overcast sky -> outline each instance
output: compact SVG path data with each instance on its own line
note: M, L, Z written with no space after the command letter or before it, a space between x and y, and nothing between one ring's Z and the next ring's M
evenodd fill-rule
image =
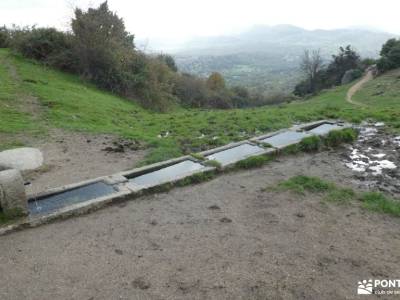
M338 0L205 0L108 0L110 8L124 18L128 30L139 38L158 38L179 39L196 36L215 35L240 31L256 24L274 25L279 24L291 24L310 29L328 29L355 26L366 26L399 34L400 30L399 14L400 10L400 0L368 0L360 1ZM52 26L62 29L67 29L74 5L86 9L89 5L96 6L103 0L0 0L0 24L6 24Z

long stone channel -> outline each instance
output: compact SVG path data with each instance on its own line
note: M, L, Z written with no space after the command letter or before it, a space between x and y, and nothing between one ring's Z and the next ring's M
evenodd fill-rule
M188 177L201 173L215 171L216 167L206 161L216 160L223 170L230 167L239 161L255 156L272 154L291 145L299 143L303 138L314 135L323 136L334 130L338 130L351 127L351 124L328 120L321 121L298 125L291 128L267 134L199 153L199 158L203 156L204 160L190 156L186 156L128 171L50 190L33 196L28 199L28 206L29 215L18 223L0 228L0 235L8 232L27 227L33 227L50 221L54 219L64 217L86 213L111 203L138 196L151 189L166 184L173 184Z

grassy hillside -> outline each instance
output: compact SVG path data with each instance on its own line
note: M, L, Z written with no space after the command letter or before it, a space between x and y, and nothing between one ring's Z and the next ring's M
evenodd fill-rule
M61 128L67 130L114 134L125 138L134 139L142 143L144 147L150 148L149 154L143 163L154 162L188 153L194 152L259 134L289 126L295 122L302 122L326 118L340 118L354 122L359 122L367 117L387 122L393 129L400 130L400 102L394 88L400 89L400 81L391 75L376 80L367 87L365 96L358 95L368 106L360 108L345 102L345 96L348 86L324 92L317 97L304 101L273 107L265 107L253 109L219 110L187 110L181 109L165 114L149 112L134 103L99 90L92 86L81 81L78 77L50 69L42 65L14 56L7 49L0 49L0 148L6 148L18 144L19 136L39 134L45 136L49 128ZM377 96L370 95L373 84L389 84L393 87L393 93L385 90L385 96L376 101ZM28 107L33 105L31 99L37 99L37 107Z

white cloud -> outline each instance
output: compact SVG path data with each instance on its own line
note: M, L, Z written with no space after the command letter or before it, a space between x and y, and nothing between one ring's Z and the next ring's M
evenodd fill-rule
M125 21L129 31L142 38L150 37L177 38L202 35L216 35L245 28L255 24L291 24L311 29L320 28L327 29L361 25L373 27L400 34L400 24L398 20L398 13L400 9L400 2L396 0L366 1L359 1L337 0L333 1L313 0L277 0L273 1L263 0L164 0L108 0L110 8L118 13ZM86 8L90 5L98 5L103 0L0 0L0 23L23 25L37 24L43 26L55 26L62 29L66 29L72 13L72 5Z

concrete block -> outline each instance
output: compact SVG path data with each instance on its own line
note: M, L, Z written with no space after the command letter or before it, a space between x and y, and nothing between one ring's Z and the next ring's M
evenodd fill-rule
M20 213L23 215L28 215L28 210L27 199L23 179L19 171L12 169L8 170L2 171L0 173L0 206L2 210L5 214L11 214Z

